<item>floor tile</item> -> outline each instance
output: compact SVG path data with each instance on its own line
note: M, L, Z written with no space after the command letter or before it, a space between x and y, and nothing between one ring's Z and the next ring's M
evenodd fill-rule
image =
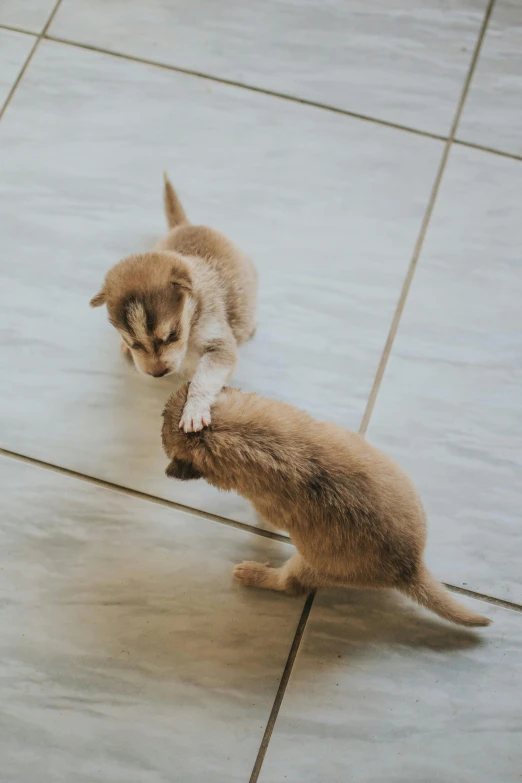
M269 0L263 3L254 2L194 0L190 3L166 3L161 0L152 0L145 6L138 0L64 0L50 31L54 35L279 92L435 133L448 134L485 10L486 0L458 0L450 4L444 0L380 0L369 3L360 0L344 3L338 0L297 2L293 0Z
M29 32L40 33L45 25L56 4L57 0L1 0L0 5L0 25L6 25L20 28Z
M30 52L35 40L33 36L6 30L0 29L0 109L1 109Z
M358 428L423 214L443 143L302 105L146 65L50 42L43 41L0 127L0 145L11 150L0 162L0 239L3 258L14 259L4 270L0 295L6 325L0 398L3 414L2 443L5 447L103 478L243 520L251 518L246 504L230 495L221 494L201 482L174 482L163 477L166 461L160 446L160 413L171 388L169 380L146 382L120 359L116 334L101 311L87 307L106 270L123 255L149 248L164 229L161 201L162 169L168 169L193 220L215 225L233 237L255 260L261 275L259 327L255 340L242 351L235 384L290 401L319 415Z
M228 782L248 780L274 699L302 607L302 601L269 592L244 589L230 581L233 565L245 558L285 558L288 546L16 462L0 458L3 510L0 531L1 566L0 571L0 753L4 783L56 783L61 780L88 783Z
M488 28L461 121L458 129L457 138L517 155L522 157L522 6L519 0L497 0Z
M522 709L518 687L522 663L522 614L465 598L465 603L493 618L494 624L480 633L472 633L444 623L400 599L380 592L342 591L320 593L313 608L259 779L260 783L381 783L488 783L493 780L514 783L521 781L522 757Z
M461 147L452 150L439 198L369 428L368 438L394 455L413 476L425 500L431 526L428 554L434 568L448 582L522 603L519 562L512 556L520 544L520 487L522 483L522 289L522 227L518 210L522 199L522 165L517 161Z

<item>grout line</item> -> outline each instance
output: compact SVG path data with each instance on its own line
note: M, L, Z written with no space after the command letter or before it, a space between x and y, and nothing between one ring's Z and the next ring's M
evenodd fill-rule
M446 583L443 583L446 588L451 592L481 601L513 611L518 612L522 612L522 605L509 601L484 594Z
M195 70L167 64L152 59L131 55L90 44L86 44L51 35L45 35L46 40L115 57L126 60L156 67L173 72L195 77L216 83L239 88L248 91L312 107L386 127L407 132L411 134L441 141L446 141L446 136L395 123L348 110L270 89L247 84L239 81L205 73Z
M33 57L40 42L45 35L57 12L62 0L57 0L57 1L44 26L40 33L38 34L32 47L20 71L7 96L7 97L0 110L0 120L2 119L8 106L16 91ZM26 32L19 30L15 30L15 32Z
M502 150L461 139L455 138L452 143L461 146L496 155L513 160L522 161L522 155L518 155L514 153L510 153Z
M308 595L303 608L285 666L270 714L267 723L256 759L254 764L249 783L257 783L261 769L272 734L291 674L293 667L315 596L315 591Z
M92 51L143 64L149 65L200 78L279 98L285 100L328 111L364 121L414 134L423 137L446 142L447 136L392 122L326 104L318 103L312 100L223 78L206 73L169 65L153 60L125 54L93 45L73 41L42 33L40 38L76 48ZM514 160L522 161L522 156L496 148L462 139L454 138L452 143ZM24 34L37 38L38 33L26 29L0 23L0 29Z
M374 381L368 400L359 431L361 435L365 436L369 423L398 328L426 234L432 215L451 147L455 137L457 129L469 90L495 0L489 0L488 6L485 13L475 48L457 107L448 138L446 142L431 191L427 206L415 245L410 263L403 285Z
M32 58L41 38L37 37L21 69L8 94L7 97L0 110L0 120L2 119L9 104Z
M107 480L94 477L42 460L0 447L0 456L13 459L26 464L41 468L96 486L114 491L120 494L147 501L163 507L184 512L193 516L202 518L264 537L290 544L290 539L286 536L241 522L240 522L173 501L161 498L157 496L121 485Z
M31 31L26 29L11 25L4 24L0 24L0 30L4 30L29 35L34 37L38 37L39 33L34 31Z

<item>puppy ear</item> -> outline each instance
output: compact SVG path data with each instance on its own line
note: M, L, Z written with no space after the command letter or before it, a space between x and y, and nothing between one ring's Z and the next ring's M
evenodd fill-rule
M175 478L185 480L198 479L202 477L202 473L197 470L192 463L174 458L165 470L166 475L170 478Z
M90 301L90 306L94 308L104 305L106 302L106 295L104 289L101 289L99 293L94 296Z
M171 280L171 285L176 288L191 293L193 289L192 282L190 275L187 271L178 268L174 268Z

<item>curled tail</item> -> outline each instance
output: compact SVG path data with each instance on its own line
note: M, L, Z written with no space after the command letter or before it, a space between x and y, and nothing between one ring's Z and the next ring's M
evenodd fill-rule
M179 199L166 173L164 173L164 204L165 212L169 228L173 228L183 225L188 225L189 222Z
M476 614L462 604L456 601L444 587L429 571L426 567L422 565L413 580L408 585L398 588L419 604L446 619L457 624L472 627L486 626L490 624L491 620L483 616Z

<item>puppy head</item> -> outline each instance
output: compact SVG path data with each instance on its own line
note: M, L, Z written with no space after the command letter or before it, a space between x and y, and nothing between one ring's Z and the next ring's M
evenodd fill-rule
M197 446L201 439L201 433L184 433L179 427L179 422L186 402L188 390L188 383L169 398L163 413L162 441L164 450L167 456L171 460L165 472L168 477L186 480L202 478L203 474L195 463L199 462Z
M129 348L136 367L144 375L160 377L179 370L186 354L192 319L196 309L190 272L183 258L172 252L152 252L126 258L108 272L101 290L90 302L92 307L107 305L110 322L114 325Z

